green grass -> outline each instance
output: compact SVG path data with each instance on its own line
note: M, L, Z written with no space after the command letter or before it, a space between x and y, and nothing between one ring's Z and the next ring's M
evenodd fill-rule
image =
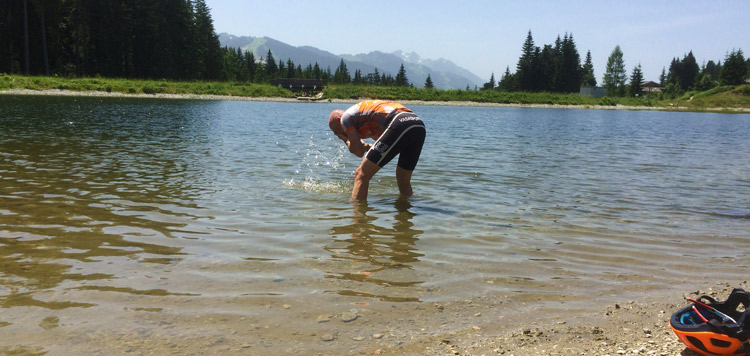
M689 92L674 100L669 101L670 104L686 107L691 110L698 111L722 109L729 109L750 108L750 85L745 84L738 86L720 86L704 92Z
M586 97L575 94L512 92L463 90L444 90L389 87L356 86L348 85L331 85L325 91L326 97L337 99L349 99L372 98L395 100L454 101L465 101L481 103L516 104L547 105L575 105L587 107L596 106L617 106L655 108L662 108L670 110L709 111L731 111L735 109L750 109L750 85L718 87L704 92L690 92L674 100L662 99L658 93L651 94L638 97L610 97L598 98Z
M467 101L481 103L520 104L596 105L599 99L581 96L577 94L507 92L492 91L458 90L421 89L408 87L383 87L340 85L331 85L325 91L326 98L347 99L374 98L392 100L450 101Z
M216 95L255 97L293 97L292 93L285 89L275 86L259 84L224 82L180 82L164 80L144 80L96 78L32 77L0 75L0 90L19 89L44 90L57 89L83 92L88 91L98 91L131 94L183 94Z
M550 105L607 106L648 107L695 111L731 111L737 109L750 109L750 85L718 87L704 92L689 92L674 100L661 99L657 93L636 98L629 97L621 98L600 98L584 97L577 94L513 92L462 90L421 89L408 87L389 87L342 85L330 85L324 91L325 98L355 100L366 98L393 100L409 100L451 102L459 101L466 102L508 104ZM0 90L17 89L45 90L56 89L75 91L99 91L130 94L181 94L218 95L244 97L266 97L289 98L296 97L293 93L285 89L271 85L230 82L180 82L164 80L143 80L96 78L29 77L13 75L0 75Z

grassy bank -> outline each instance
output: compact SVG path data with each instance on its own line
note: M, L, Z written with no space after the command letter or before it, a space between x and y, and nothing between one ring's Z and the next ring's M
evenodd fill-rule
M331 86L325 90L326 97L338 99L377 98L393 100L449 101L467 101L481 103L516 104L538 104L561 105L599 105L600 99L585 97L575 94L544 93L502 92L491 90L486 91L462 90L445 90L423 89L404 87L343 86Z
M251 97L290 97L294 96L289 91L275 86L258 84L223 82L179 82L163 80L141 80L98 78L71 78L49 77L30 77L5 75L0 77L0 90L19 89L44 90L56 89L85 92L92 91L110 92L128 94L188 94L234 96Z
M663 106L671 105L687 107L697 111L704 110L709 110L713 108L738 109L750 110L750 85L747 84L739 86L723 86L702 92L689 92L674 100L667 100L662 103Z
M398 100L444 101L464 101L482 103L513 104L544 105L612 106L619 106L646 108L659 108L694 111L705 111L750 112L750 84L740 86L722 86L703 92L689 92L675 99L665 99L656 93L639 97L613 97L596 98L581 96L577 94L515 92L460 90L435 90L397 87L343 86L330 86L325 92L327 98L342 99L375 98Z
M409 100L447 102L466 102L508 104L546 105L609 106L623 105L627 107L675 109L693 111L705 111L750 112L750 85L718 87L704 92L689 92L675 99L664 99L655 94L634 98L598 98L586 97L574 94L510 92L493 91L420 89L405 87L386 87L339 85L331 85L324 90L325 98L335 99L356 100L362 98L374 98L394 100ZM90 78L31 77L4 75L0 77L0 90L19 89L44 90L57 89L82 92L91 91L130 94L185 94L251 97L293 98L295 94L285 89L271 85L228 82L178 82L163 80L142 80Z

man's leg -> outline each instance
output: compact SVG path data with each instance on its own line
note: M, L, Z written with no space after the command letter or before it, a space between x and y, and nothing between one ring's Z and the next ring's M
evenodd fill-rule
M396 172L396 176L397 182L399 189L400 194L406 197L412 196L413 194L411 183L410 183L413 171L411 171L404 169L397 165Z
M354 185L352 193L352 199L354 200L365 201L367 198L370 179L377 173L380 168L379 166L366 158L364 158L360 166L356 169L355 174Z

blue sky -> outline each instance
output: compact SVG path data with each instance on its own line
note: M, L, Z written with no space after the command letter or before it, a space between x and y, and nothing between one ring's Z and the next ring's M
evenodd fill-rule
M424 58L446 58L488 80L492 72L498 80L508 65L513 73L529 29L536 45L552 44L566 33L572 34L583 62L587 51L591 51L597 81L601 83L607 59L616 45L621 47L628 73L640 62L646 80L657 81L663 67L668 67L673 57L681 58L691 50L700 65L708 60L723 61L726 54L734 49L742 49L747 58L750 54L750 0L695 0L663 1L659 0L525 1L458 1L436 0L399 1L385 0L363 2L357 1L318 0L314 1L291 0L281 1L206 0L212 15L217 33L225 32L240 36L266 36L296 46L308 45L337 54L355 54L375 51L392 52L398 50L417 53Z

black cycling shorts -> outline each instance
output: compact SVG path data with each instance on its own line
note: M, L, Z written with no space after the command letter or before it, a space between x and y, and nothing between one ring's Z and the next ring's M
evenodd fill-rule
M382 168L398 154L399 155L398 166L409 171L413 171L416 166L419 159L426 135L426 130L423 122L416 114L409 112L401 112L394 117L385 131L372 146L365 157Z

